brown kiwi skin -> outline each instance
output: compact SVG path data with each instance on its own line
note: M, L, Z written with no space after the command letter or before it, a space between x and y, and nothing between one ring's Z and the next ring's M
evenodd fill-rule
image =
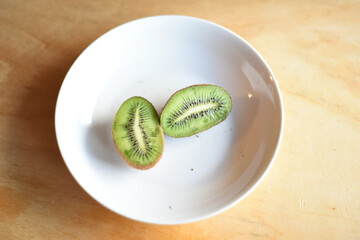
M159 157L153 164L144 166L138 165L136 165L132 163L127 159L125 157L120 150L114 138L114 133L112 130L112 138L115 145L117 149L121 156L128 165L139 170L147 170L153 167L158 163L162 156L162 153ZM160 125L161 134L162 138L163 150L164 148L164 136L163 131Z
M173 94L171 96L168 100L164 106L160 115L160 126L161 124L161 116L163 112L163 111L168 103L176 93L187 88L198 86L213 86L220 87L220 86L213 84L194 84L196 85L192 85L181 89L177 91ZM227 119L225 117L225 119L218 123L193 135L189 136L177 137L175 138L183 138L190 137L205 131L219 124L225 120ZM232 98L230 94L229 95L232 103ZM232 110L232 108L229 113L230 114Z

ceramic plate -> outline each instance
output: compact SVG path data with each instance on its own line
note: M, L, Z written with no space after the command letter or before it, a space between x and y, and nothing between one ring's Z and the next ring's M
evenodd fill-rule
M102 36L93 43L78 57L65 78L58 97L55 119L57 140L64 160L70 171L81 186L97 201L113 211L129 218L140 221L159 224L175 224L191 222L212 216L230 207L246 196L259 182L269 169L278 149L282 133L283 114L281 97L275 78L267 64L251 45L239 36L219 25L200 19L182 16L156 16L133 21L115 28ZM165 136L165 150L162 158L154 168L144 171L133 169L122 160L114 145L111 132L113 119L120 105L127 99L133 96L142 96L152 102L159 114L170 96L179 89L192 85L203 83L216 84L226 89L233 98L233 110L226 120L211 129L191 137L178 139Z

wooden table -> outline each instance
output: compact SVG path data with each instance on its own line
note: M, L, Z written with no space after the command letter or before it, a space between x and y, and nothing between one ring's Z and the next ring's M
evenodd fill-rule
M0 240L27 239L203 239L360 239L360 1L310 1L295 3L298 1L221 1L209 0L167 1L163 0L149 1L127 1L105 0L100 1L38 0L30 1L10 0L0 0ZM68 172L58 150L54 129L54 111L57 95L65 74L78 55L95 39L112 28L128 21L147 16L160 14L178 14L195 16L213 21L234 31L250 42L265 58L277 77L284 100L285 114L285 124L284 135L280 150L272 169L258 188L244 200L229 210L213 218L190 224L171 226L151 225L133 221L117 215L103 207L87 195Z

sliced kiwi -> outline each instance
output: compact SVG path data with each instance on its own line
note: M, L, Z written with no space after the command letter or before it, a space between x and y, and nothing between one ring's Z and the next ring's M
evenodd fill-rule
M162 112L160 121L164 133L173 137L184 137L191 136L214 126L226 119L232 109L232 101L230 96L226 90L218 86L214 85L202 84L204 85L194 85L177 91L169 100Z
M132 97L124 102L120 107L115 117L112 128L113 139L120 153L127 164L138 169L144 170L153 167L158 162L162 155L164 147L164 136L159 121L158 115L152 104L144 98L140 97Z

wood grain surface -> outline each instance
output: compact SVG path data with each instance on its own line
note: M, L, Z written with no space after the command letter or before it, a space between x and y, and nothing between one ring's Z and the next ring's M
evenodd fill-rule
M158 239L328 239L360 240L360 20L360 1L247 1L185 0L126 1L106 0L99 1L41 0L0 0L0 240L27 239ZM206 220L190 224L171 226L153 225L132 221L107 210L86 194L68 172L58 150L54 129L54 112L57 95L65 74L78 55L95 39L112 28L128 21L147 16L161 14L174 14L189 15L210 20L229 28L249 41L266 59L276 76L283 95L285 111L285 124L284 135L280 150L272 169L258 188L244 200L226 212Z

